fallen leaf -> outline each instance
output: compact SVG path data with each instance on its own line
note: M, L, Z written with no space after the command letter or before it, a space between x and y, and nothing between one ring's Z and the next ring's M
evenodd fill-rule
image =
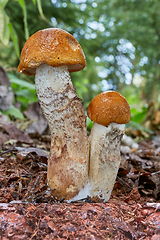
M11 84L8 77L7 73L3 67L1 65L0 67L0 85L4 85L10 87L11 85Z
M9 89L5 86L0 85L0 109L3 111L9 110L11 107L14 95L13 92L9 91Z
M1 145L10 140L11 139L13 144L13 140L16 140L16 142L27 143L31 143L32 141L30 137L29 137L27 133L21 131L17 128L13 122L9 122L5 124L1 123L0 124L1 142L0 140Z
M48 154L44 151L40 149L36 148L31 148L17 147L14 149L18 150L17 154L17 158L22 161L23 160L29 157L31 158L34 155L34 158L35 156L37 160L39 159L43 162L47 163L48 158L49 156L49 154ZM32 153L32 156L31 155Z
M31 125L26 128L26 132L28 132L30 134L36 134L38 133L40 135L44 133L47 128L48 125L46 120L43 114L39 104L38 102L33 102L35 103L32 103L29 107L24 113L25 116L29 119L33 121Z

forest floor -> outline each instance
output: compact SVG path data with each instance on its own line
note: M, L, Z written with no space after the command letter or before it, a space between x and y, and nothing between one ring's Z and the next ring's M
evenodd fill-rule
M137 240L135 239L160 240L160 135L156 134L148 139L144 139L140 141L137 148L129 149L122 145L121 154L121 163L116 182L110 200L106 203L101 203L96 200L89 197L80 200L76 202L68 203L63 199L58 203L52 196L52 192L47 185L47 161L50 148L50 135L41 135L32 137L16 128L15 124L11 123L0 123L0 144L1 148L0 157L0 240L20 240L60 239L77 240L126 239Z

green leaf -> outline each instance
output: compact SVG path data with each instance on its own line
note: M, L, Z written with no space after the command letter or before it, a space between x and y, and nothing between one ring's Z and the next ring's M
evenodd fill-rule
M48 21L48 20L45 16L43 12L42 7L41 0L37 0L37 5L39 13L43 20Z
M7 141L3 144L7 145L10 144L10 145L14 145L17 141L16 139L11 139Z
M18 0L19 4L23 10L25 8L25 4L24 0Z
M23 115L19 109L12 105L10 109L8 110L3 112L4 114L8 116L9 115L19 119L24 119L24 116Z
M21 89L17 91L15 91L17 97L17 101L21 103L22 106L23 104L23 106L27 104L25 103L29 104L37 101L38 100L36 92L36 90L33 92L32 92L27 89Z
M91 131L93 124L93 123L89 118L87 115L86 122L87 126L87 130Z
M18 0L19 3L23 11L23 20L24 22L25 36L26 41L29 37L29 33L27 21L27 14L26 5L24 0Z
M16 84L19 86L24 87L22 88L27 88L31 90L35 90L35 85L24 80L22 80L18 78L12 74L8 74L9 78L11 83Z
M8 25L10 32L11 38L14 44L14 48L17 56L20 57L20 51L19 46L18 37L12 25L12 23L9 23Z
M132 116L131 120L132 118L132 121L138 122L136 123L141 123L144 118L146 114L146 112L140 112L136 114L137 115Z
M27 97L28 98L32 98L30 97L34 96L34 99L37 94L36 93L36 89L34 92L28 89L24 89L26 88L18 90L15 89L15 92L17 96L21 96L25 98ZM37 96L36 99L37 101ZM35 96L34 94L35 92Z
M143 109L138 110L138 108L131 108L131 120L134 122L141 123L143 120L146 114L147 110L147 108L145 107L141 108Z
M10 37L10 34L8 26L9 21L9 17L7 15L4 10L0 9L0 41L6 46L8 45Z
M8 1L9 0L0 0L0 9L4 9L4 8L6 5Z
M36 0L32 0L33 4L36 5Z
M149 129L144 127L139 123L135 122L131 120L128 124L128 125L134 129L136 129L147 132L150 134L153 134L153 131Z

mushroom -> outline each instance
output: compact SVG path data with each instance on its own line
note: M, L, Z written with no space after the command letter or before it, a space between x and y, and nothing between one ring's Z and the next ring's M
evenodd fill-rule
M80 71L85 67L86 63L85 57L81 46L73 36L64 30L56 28L50 28L41 30L32 35L25 43L21 53L20 63L18 67L18 71L30 75L35 75L35 82L38 98L43 112L47 120L51 134L51 148L48 163L47 177L49 186L53 190L53 194L59 201L63 198L70 199L77 195L82 188L88 183L88 174L89 146L86 125L86 117L82 105L81 100L78 96L70 78L70 72Z
M93 125L89 139L90 143L90 166L89 173L90 193L91 197L97 198L101 201L105 202L109 200L116 178L120 163L120 148L121 140L125 130L125 123L128 123L130 119L130 108L126 98L117 92L113 91L107 91L99 94L90 102L87 113L89 118L94 121Z

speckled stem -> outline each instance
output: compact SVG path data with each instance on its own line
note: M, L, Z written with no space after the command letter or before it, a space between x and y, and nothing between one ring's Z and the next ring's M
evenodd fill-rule
M109 200L115 181L119 167L120 163L120 146L122 137L124 133L125 125L121 124L112 123L107 127L101 125L94 122L91 132L90 139L90 163L89 178L91 191L90 193L92 197L97 197L101 200L105 202Z
M54 68L46 64L41 64L36 71L35 82L39 101L44 114L48 122L51 133L51 145L50 156L48 162L48 182L51 189L55 189L54 195L59 200L63 198L69 199L75 196L85 185L88 181L88 167L89 153L88 140L86 126L86 117L81 102L71 81L68 69L66 66Z

